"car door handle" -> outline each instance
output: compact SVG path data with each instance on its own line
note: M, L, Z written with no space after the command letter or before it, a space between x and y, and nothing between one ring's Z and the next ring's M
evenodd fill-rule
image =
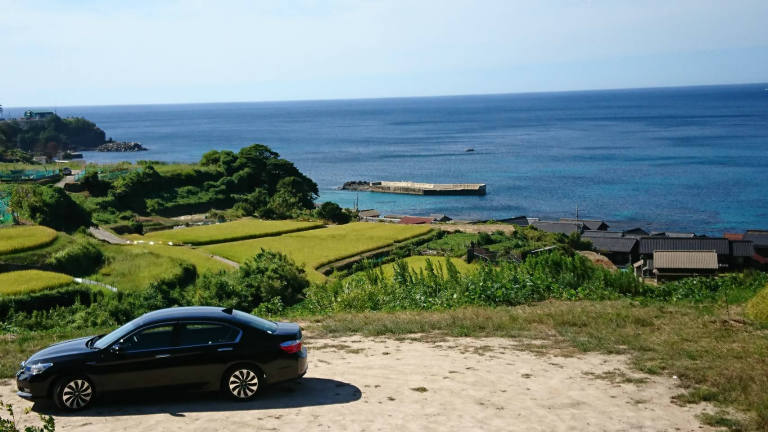
M227 351L231 351L234 349L231 347L225 347L221 348L219 348L216 350L220 352Z
M156 358L165 358L170 357L170 354L159 354L154 357Z

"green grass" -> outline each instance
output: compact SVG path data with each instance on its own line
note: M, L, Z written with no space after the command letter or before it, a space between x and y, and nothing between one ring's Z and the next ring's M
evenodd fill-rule
M309 332L326 336L353 334L401 336L434 333L452 336L485 336L530 339L530 344L521 343L521 347L544 353L570 355L586 352L597 352L628 355L634 369L646 373L678 377L681 395L676 399L678 403L695 403L709 401L718 407L740 410L748 415L745 423L732 419L741 429L764 430L768 428L768 361L768 331L758 326L744 325L737 307L730 306L731 319L724 308L709 306L650 304L644 305L629 301L579 302L550 301L526 306L493 308L475 307L433 312L420 311L352 313L310 318L307 324Z
M59 273L37 270L23 270L3 273L0 273L0 295L13 295L34 292L54 288L72 283L73 279L71 276Z
M207 271L216 272L223 270L230 270L235 268L211 257L203 250L182 246L154 245L130 245L122 247L147 251L147 252L169 258L176 259L190 263L194 265L199 273Z
M17 253L47 246L55 241L57 237L57 231L47 227L34 225L35 226L13 226L0 228L0 255L7 254Z
M449 259L459 272L464 273L475 270L478 266L475 264L468 264L463 259L450 257L452 258L429 256L412 256L401 260L406 262L411 269L417 272L425 268L428 260L436 267L439 266L445 267L445 260ZM395 263L389 263L381 266L385 276L390 277L394 276Z
M263 248L284 253L290 257L299 265L304 267L310 280L319 282L325 280L325 276L314 270L320 266L366 252L377 249L427 233L432 228L424 226L366 223L351 223L349 224L293 233L275 237L270 237L204 246L204 249L214 254L242 263Z
M142 236L131 236L133 240L160 241L198 245L228 242L277 235L322 227L322 223L316 222L282 221L273 221L245 218L236 221L217 224L191 227L153 232Z
M147 288L150 283L179 274L182 261L176 257L164 255L160 252L152 251L151 247L124 245L103 245L102 249L107 257L107 263L95 274L87 277L113 286L120 290L142 290Z

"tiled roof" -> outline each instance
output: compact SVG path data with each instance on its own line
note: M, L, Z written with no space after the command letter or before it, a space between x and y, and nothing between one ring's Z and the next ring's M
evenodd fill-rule
M582 225L574 223L558 222L549 222L540 221L534 222L531 225L538 229L546 232L557 233L570 234L574 232L581 232L582 228Z
M730 240L731 251L731 255L737 257L752 257L755 253L753 244L751 241L743 240Z

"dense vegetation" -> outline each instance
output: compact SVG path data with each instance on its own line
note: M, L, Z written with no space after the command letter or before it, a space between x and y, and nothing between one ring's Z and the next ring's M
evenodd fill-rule
M0 161L24 161L28 162L31 158L30 153L42 154L52 157L61 151L93 149L105 142L105 133L93 123L83 118L64 118L54 115L43 120L25 121L21 122L16 120L4 121L0 122Z

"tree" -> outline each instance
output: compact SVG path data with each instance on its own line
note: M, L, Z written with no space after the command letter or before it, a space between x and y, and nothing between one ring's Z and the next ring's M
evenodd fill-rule
M52 186L28 185L19 185L13 190L9 204L13 212L18 216L55 229L65 231L73 231L80 227L91 225L91 214L71 198L63 189Z
M344 224L350 222L350 215L344 211L338 204L329 201L321 204L317 211L317 216L322 219L338 224Z

